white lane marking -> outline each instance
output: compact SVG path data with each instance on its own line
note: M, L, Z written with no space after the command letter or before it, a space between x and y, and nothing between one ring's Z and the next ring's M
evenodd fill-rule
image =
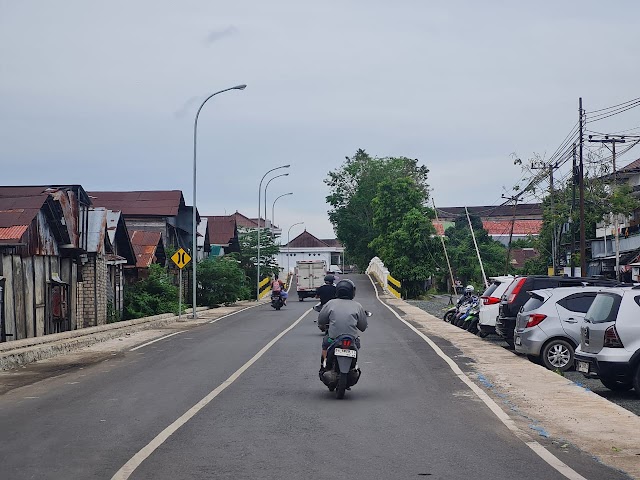
M262 304L256 304L237 311L220 317L209 322L211 324L215 323L218 321L236 314L261 305Z
M457 377L467 385L502 422L502 423L519 438L535 453L544 461L569 480L588 480L571 468L547 450L539 443L531 439L529 435L521 430L515 423L486 392L476 385L458 366L454 361L441 350L439 346L423 333L401 317L395 310L380 299L377 288L371 277L369 277L375 291L377 299L397 318L423 339L435 352L439 356L448 364Z
M248 361L243 365L226 380L207 395L161 432L148 444L139 451L117 471L111 480L126 480L146 458L147 458L165 441L182 426L186 423L223 391L235 381L251 366L259 359L281 338L303 320L304 317L312 311L309 309L286 329L281 332Z
M154 340L148 342L133 348L128 351L134 351L139 349L157 342L173 336L184 332L184 331L185 330L172 333Z

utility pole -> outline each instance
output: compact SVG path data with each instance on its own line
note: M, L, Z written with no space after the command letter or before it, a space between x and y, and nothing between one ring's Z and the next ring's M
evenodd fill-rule
M510 200L514 202L512 212L513 212L509 238L507 249L506 257L505 270L505 275L509 275L509 267L511 247L515 221L518 199L519 201L519 195L512 197L507 197L504 195L502 195L502 199L503 198Z
M571 270L570 271L571 277L575 277L575 262L574 258L575 250L575 223L573 220L573 215L575 210L576 196L576 183L578 177L576 167L576 157L577 153L576 149L576 145L577 144L573 143L573 154L572 177L572 196L571 219L571 243L570 266ZM606 236L605 241L606 243Z
M474 231L471 223L469 214L466 206L465 205L465 210L469 225L472 237L476 251L480 266L485 286L485 288L489 286L483 265L479 250L477 244Z
M617 184L616 155L616 143L625 143L625 136L618 137L606 135L605 134L604 139L594 139L593 135L589 135L589 142L594 143L601 143L609 148L607 144L611 144L610 150L612 153L613 175L613 179L612 194ZM614 213L615 244L615 270L616 280L620 280L619 231L619 217L618 213ZM606 244L606 227L605 229L605 246Z
M550 204L552 220L552 264L553 274L557 275L557 263L558 243L554 207L554 186L553 173L554 169L558 168L558 162L548 164L550 180L549 188L550 192ZM543 169L548 167L544 164L536 166L537 165L532 164L531 169Z
M579 99L579 191L580 213L580 254L581 276L586 276L586 250L585 227L584 196L584 176L583 153L583 137L584 121L583 123L584 114L582 106L582 96Z

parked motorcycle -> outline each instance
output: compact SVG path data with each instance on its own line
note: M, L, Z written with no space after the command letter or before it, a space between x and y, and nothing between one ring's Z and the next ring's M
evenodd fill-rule
M320 374L320 379L328 388L330 392L336 391L336 399L344 399L345 391L356 384L360 378L361 372L358 366L359 344L360 346L359 338L351 335L339 335L327 349L327 356L324 362L324 372ZM371 312L366 312L367 316L371 316Z
M278 292L272 292L271 297L271 306L276 310L280 310L284 305L284 301L280 293Z

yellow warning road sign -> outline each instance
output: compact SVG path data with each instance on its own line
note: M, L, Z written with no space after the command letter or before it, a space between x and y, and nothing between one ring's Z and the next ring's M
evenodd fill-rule
M171 258L174 263L181 269L185 267L191 260L190 256L184 249L180 248Z

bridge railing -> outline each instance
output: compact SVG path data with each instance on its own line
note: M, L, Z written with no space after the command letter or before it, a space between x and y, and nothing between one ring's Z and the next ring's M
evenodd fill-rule
M401 282L394 278L384 264L379 257L374 257L370 262L365 272L374 276L382 286L383 290L399 298L402 298L400 293L402 287Z

